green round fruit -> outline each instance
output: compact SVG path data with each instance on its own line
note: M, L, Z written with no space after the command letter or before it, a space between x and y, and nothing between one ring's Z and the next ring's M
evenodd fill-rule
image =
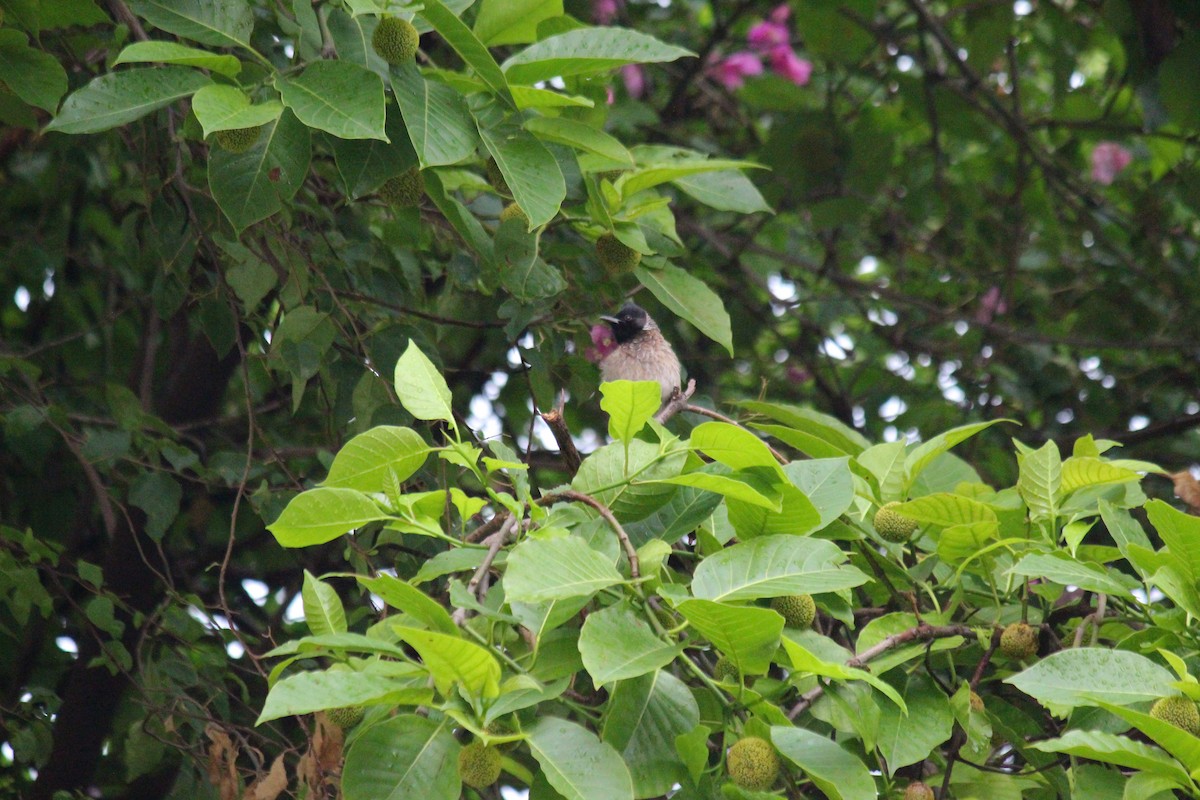
M401 175L390 178L378 189L378 196L391 206L402 208L414 207L419 205L424 194L424 179L418 167L413 167Z
M604 233L596 242L596 251L598 259L608 273L614 275L625 274L632 271L640 262L641 254L623 243L611 233Z
M517 203L510 203L505 206L499 215L499 221L502 223L512 219L520 220L525 227L528 227L529 219L525 211Z
M235 154L240 154L249 151L257 141L261 131L261 127L252 127L217 131L214 135L215 141L222 149Z
M736 665L726 656L722 655L715 663L713 669L713 677L722 682L728 682L737 683L740 678L740 671Z
M895 543L906 542L918 527L918 522L896 511L894 507L901 504L898 502L890 502L881 507L876 513L873 522L875 529L880 536L887 541Z
M372 45L376 53L391 65L400 65L413 59L419 44L419 35L414 26L407 20L396 17L383 17L377 26L372 38Z
M325 713L329 720L343 730L350 728L361 722L365 715L365 709L361 706L345 706L326 710Z
M501 770L501 754L497 747L486 746L481 742L475 741L462 748L459 754L457 763L459 776L463 783L472 788L481 789L493 784L498 780Z
M934 794L932 789L926 783L919 781L914 781L907 786L904 795L904 800L934 800Z
M794 595L777 597L771 601L770 607L784 617L786 626L798 628L810 628L816 616L816 606L811 594L799 594Z
M1154 703L1150 711L1151 716L1162 721L1167 722L1190 733L1195 736L1200 734L1200 713L1195 702L1183 695L1178 695L1161 698Z
M610 182L615 184L618 179L624 174L624 170L618 170L611 170L597 173L597 177L602 180L607 180Z
M729 749L726 760L727 772L734 783L743 788L754 791L766 791L777 781L780 769L780 761L772 745L767 741L758 737L745 737L737 742Z
M1028 658L1036 654L1038 646L1038 632L1026 623L1020 622L1007 625L1002 633L999 646L1002 653L1011 658L1021 660Z

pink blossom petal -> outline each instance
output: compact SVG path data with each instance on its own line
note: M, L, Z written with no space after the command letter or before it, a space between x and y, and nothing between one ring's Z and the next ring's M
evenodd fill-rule
M587 348L584 354L589 361L598 362L616 349L617 345L610 326L606 323L601 323L591 326L590 335L594 347Z
M764 70L762 64L758 57L750 52L743 51L730 55L719 62L711 69L711 73L715 79L728 89L736 89L743 86L745 76L758 75Z
M1091 154L1091 176L1094 181L1103 185L1111 185L1118 174L1132 162L1132 155L1130 151L1116 142L1105 141L1097 144Z
M752 47L759 50L769 50L774 47L787 44L791 38L786 26L774 22L764 21L756 24L748 31L747 40Z
M646 86L645 75L644 71L640 65L634 64L622 66L620 71L627 91L630 97L635 99L639 99L644 95Z
M814 67L810 61L799 58L787 44L774 47L770 53L771 67L774 72L800 86L808 85Z
M990 323L996 316L1003 315L1007 310L1007 304L998 286L991 286L980 299L979 306L975 315L976 321L982 324Z
M784 24L789 20L791 13L790 7L787 3L783 3L774 9L769 16L771 21L780 24Z
M594 21L599 25L608 25L613 21L619 12L620 4L619 0L592 0L592 16Z

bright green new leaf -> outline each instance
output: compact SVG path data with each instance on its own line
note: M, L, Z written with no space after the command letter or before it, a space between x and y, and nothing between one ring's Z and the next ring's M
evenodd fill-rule
M124 48L113 63L113 66L126 63L160 63L203 68L233 78L242 70L241 62L233 56L192 47L169 41L142 41L132 43Z
M433 677L438 690L444 697L450 697L454 685L461 685L468 694L481 698L493 698L499 695L500 664L490 650L458 636L396 625L393 629L395 633L417 651L423 663Z
M661 403L661 392L659 384L653 381L635 381L620 380L601 383L600 389L602 396L599 407L609 415L609 437L625 442L632 440L645 426L646 422L657 412Z
M689 441L691 448L702 452L712 459L728 466L735 470L756 467L764 467L776 472L782 477L783 473L778 461L762 440L744 428L724 422L713 421L700 424L693 429Z
M911 485L924 468L938 456L960 443L993 425L1003 422L1015 422L1008 419L996 419L985 422L969 424L946 431L914 447L907 457L905 466L907 484Z
M658 637L644 619L638 617L627 604L621 603L588 615L580 632L579 649L584 665L597 687L642 676L670 664L682 651L682 646L666 642Z
M309 571L305 569L302 590L302 600L305 620L312 634L317 635L343 633L347 631L346 615L340 597L332 586L312 575Z
M632 780L628 768L618 752L609 744L600 740L589 730L577 724L555 717L544 717L528 730L530 749L550 785L566 800L634 800Z
M785 636L782 643L796 671L831 678L842 681L859 680L864 681L881 692L891 700L902 714L908 715L909 711L906 702L892 686L866 670L850 667L840 663L825 661L789 637Z
M404 612L427 626L432 630L451 635L458 635L458 629L451 616L442 605L412 585L386 573L381 573L375 577L357 576L358 583L384 600L389 606Z
M553 78L601 72L632 63L666 62L693 55L690 51L664 43L648 35L631 30L608 27L588 27L574 30L544 39L514 54L501 65L510 82L530 84Z
M330 487L310 489L294 497L276 520L268 528L284 547L302 547L325 543L371 522L387 520L393 518L368 496L356 490Z
M1062 469L1060 452L1052 439L1037 450L1018 454L1019 475L1017 488L1030 511L1031 519L1036 522L1052 521L1057 516L1062 490Z
M537 40L539 23L563 14L563 0L482 0L474 27L474 33L482 43L490 47L533 42Z
M71 134L95 133L124 125L191 95L211 82L209 78L197 71L184 67L169 66L156 68L138 68L109 73L99 76L67 97L58 114L45 129Z
M585 152L589 152L616 162L623 162L632 167L634 159L629 152L617 139L597 128L579 121L560 117L539 117L528 118L524 124L524 128L543 141L566 145Z
M401 403L416 419L429 420L444 420L457 429L451 406L452 394L443 376L414 341L410 340L406 350L397 362L394 373L394 388Z
M1130 596L1131 588L1137 588L1141 584L1129 578L1131 586L1117 577L1120 573L1111 573L1099 566L1079 561L1062 552L1045 554L1035 553L1025 556L1010 569L1013 574L1028 577L1039 577L1064 586L1076 586L1085 590L1110 594L1116 596Z
M341 669L333 670L300 672L282 679L271 687L256 724L289 716L297 716L331 708L382 703L391 706L424 704L432 701L433 691L426 687L427 674L413 665L411 678L401 680L395 673L379 674Z
M869 578L855 567L845 564L847 555L832 542L820 539L782 535L760 537L724 549L705 558L695 570L691 590L697 598L718 601L748 600L804 593L811 594L843 590L866 583Z
M416 431L406 427L394 426L377 426L354 437L339 450L322 485L356 489L368 493L382 491L389 469L398 481L403 481L410 477L424 464L431 449Z
M579 536L563 536L559 538L524 541L511 551L504 580L506 596L511 601L535 602L590 595L624 580L610 560L591 548Z
M765 674L778 648L784 623L783 617L771 609L743 606L735 606L703 599L689 599L679 604L676 609L686 618L693 628L733 662L743 674Z
M878 796L874 779L864 764L847 750L823 735L801 728L774 726L770 730L771 741L783 756L801 768L819 789L832 800L875 800Z
M252 106L249 97L241 90L232 86L214 84L200 88L192 98L192 109L207 137L216 131L259 127L278 119L283 110L283 104L277 101L270 101Z

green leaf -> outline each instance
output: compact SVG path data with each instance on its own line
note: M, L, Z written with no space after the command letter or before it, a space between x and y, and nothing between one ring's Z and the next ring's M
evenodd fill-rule
M1145 507L1148 519L1162 539L1168 552L1178 560L1188 578L1194 583L1200 579L1200 518L1183 513L1161 500L1156 499L1147 503Z
M961 495L946 493L937 493L912 500L895 507L895 511L920 522L925 522L944 527L980 524L993 526L998 531L999 521L995 510L983 503Z
M395 675L381 675L345 670L307 671L288 676L271 687L255 725L275 719L312 713L324 709L380 703L391 705L418 705L430 702L434 693L423 685L427 679L425 672L414 667L414 679L418 685L404 686Z
M689 533L710 517L723 498L719 495L692 487L681 487L671 495L670 501L644 519L623 525L634 546L640 546L653 539L672 542Z
M538 762L547 781L565 800L632 800L634 796L632 781L628 768L618 752L610 745L599 740L592 732L581 726L555 717L544 717L528 730L530 751Z
M625 602L588 615L581 629L578 646L584 664L596 687L645 675L671 663L682 651L682 646L663 641L655 634L646 621L638 617Z
M238 232L278 212L295 195L307 175L311 156L311 132L289 112L285 112L273 123L267 123L253 147L245 153L235 154L219 149L209 152L208 173L209 185L215 201Z
M715 172L695 173L675 179L672 183L694 199L714 209L745 214L760 212L772 212L771 208L754 184L740 170L723 170Z
M474 24L474 33L482 43L490 47L533 42L538 39L538 25L545 20L563 15L563 0L483 0Z
M241 90L233 86L215 84L200 88L192 98L192 109L201 125L206 137L217 131L258 127L277 120L283 111L283 104L277 101L270 101L257 105L251 105L250 98Z
M906 485L910 486L923 469L938 456L960 443L993 425L1002 422L1014 423L1014 420L1004 419L996 419L985 422L969 424L949 430L935 436L931 439L918 445L908 454L905 466L906 470Z
M390 519L390 515L379 507L370 497L356 490L341 488L315 488L301 493L292 499L275 522L267 527L283 547L301 547L325 543L368 523Z
M336 590L326 582L320 580L305 569L302 591L302 600L306 624L313 635L343 633L348 631L344 608Z
M1056 552L1048 554L1028 554L1009 570L1016 575L1041 578L1064 586L1074 586L1090 591L1105 593L1121 597L1130 597L1130 587L1100 567L1075 560L1065 553Z
M386 573L382 573L374 577L356 576L359 584L380 597L390 606L404 612L428 626L431 630L457 636L458 629L450 615L443 606L410 584Z
M394 388L401 403L415 418L423 420L443 420L449 423L453 428L457 427L453 416L451 391L442 375L414 341L410 340L404 353L397 362L394 373Z
M395 475L395 480L403 481L410 477L424 464L432 448L411 428L395 426L377 426L353 438L338 452L322 485L355 489L368 493L382 491L390 469Z
M496 698L499 694L500 665L491 651L479 645L453 635L396 625L392 627L396 634L417 651L433 678L439 693L448 698L452 696L452 688L458 684L474 698Z
M511 551L504 579L506 597L512 601L534 602L590 595L602 589L622 582L623 578L609 559L589 547L583 539L577 536L562 536L557 538L541 540L533 539L522 542Z
M468 99L481 139L503 175L516 203L526 212L531 229L545 225L555 217L566 195L565 181L557 161L547 148L535 137L520 127L518 119L507 113L501 105L482 95L475 95Z
M202 68L233 78L241 71L241 62L233 56L221 54L168 41L141 41L126 46L114 61L113 66L126 63L161 63Z
M886 502L905 499L905 461L908 447L904 441L896 441L877 444L869 447L857 455L856 462L866 469L875 477L879 487L879 500Z
M782 534L793 536L805 536L822 527L821 514L805 494L790 483L778 487L781 502L777 511L758 505L753 505L731 497L726 502L729 523L734 527L738 537L744 541L752 538Z
M128 5L134 13L157 28L200 43L216 47L241 47L250 48L250 40L254 25L253 8L243 0L129 0Z
M820 734L800 728L773 726L770 730L771 741L783 756L797 765L806 773L820 791L824 792L830 800L875 800L878 796L874 779L864 764L856 757L833 741Z
M669 182L676 182L690 176L759 166L749 162L716 159L697 158L673 160L665 164L652 164L641 168L629 174L620 181L618 187L622 197L627 199L650 188Z
M182 498L182 489L175 479L163 472L143 472L132 484L129 491L129 502L146 513L145 533L154 540L160 541L170 525L178 515Z
M780 494L774 485L757 472L749 471L726 474L718 474L702 470L646 482L694 487L719 494L729 499L739 500L752 505L778 512L781 508Z
M527 86L509 86L519 109L523 110L533 108L559 108L570 107L593 108L595 104L589 98L572 95L567 95L548 89L543 89Z
M652 269L639 265L635 270L635 275L664 306L693 325L702 333L725 348L732 357L733 348L730 318L719 296L701 281L678 267L667 265L660 269Z
M1182 763L1184 768L1193 776L1200 767L1200 738L1170 723L1147 714L1096 698L1096 704L1134 726Z
M488 50L465 24L439 0L423 0L423 9L419 12L437 32L479 76L492 91L511 106L515 106L504 74Z
M785 465L783 469L793 485L802 492L819 515L818 530L826 527L848 510L854 498L853 480L848 457L796 461ZM786 509L786 496L784 503Z
M59 113L44 130L72 134L93 133L125 125L192 94L211 81L201 73L185 67L168 66L153 68L141 68L118 71L99 76L67 97Z
M871 445L860 433L833 417L813 410L792 405L759 401L741 401L738 405L752 413L760 414L783 423L787 428L757 424L752 426L772 434L813 458L838 457L846 455L855 456ZM797 435L793 442L778 434L787 429Z
M383 80L374 72L353 62L339 61L315 61L294 77L275 76L275 84L281 94L283 104L291 109L300 121L312 128L318 129L344 139L387 139L385 128L386 111Z
M594 452L585 459L571 486L576 490L591 495L610 508L623 523L642 519L658 509L670 499L674 490L671 486L655 482L656 479L677 475L684 464L686 452L682 450L665 455L661 446L634 439L627 444L613 443Z
M752 433L741 427L724 422L714 421L700 424L692 430L689 442L691 448L703 452L712 459L737 470L755 467L764 467L783 476L783 472L778 462L764 442Z
M624 442L632 440L659 409L661 390L659 384L653 381L634 381L621 380L601 383L600 389L602 396L600 408L609 415L609 436Z
M845 564L848 556L830 541L805 537L780 535L761 537L728 547L705 558L695 570L691 590L697 598L718 601L737 601L804 593L811 594L843 590L867 583L868 577L856 568Z
M763 608L734 606L705 599L688 599L678 605L677 609L693 627L736 665L742 674L764 674L769 668L779 644L784 622L782 616L772 610Z
M1038 450L1027 453L1018 453L1019 476L1017 486L1019 492L1029 509L1031 518L1035 522L1052 522L1057 515L1061 492L1061 457L1055 441L1049 440Z
M877 689L891 700L901 714L909 714L909 709L903 697L889 684L865 670L849 667L843 664L823 660L794 640L786 636L781 640L785 650L788 654L794 669L798 672L811 674L843 681L860 680Z
M1041 751L1052 753L1062 753L1087 759L1166 776L1182 785L1188 785L1188 776L1177 761L1155 748L1127 737L1096 730L1069 730L1059 738L1037 742L1028 746Z
M531 117L525 121L524 128L541 140L564 145L632 166L634 162L631 154L619 141L610 135L586 123L562 117Z
M330 140L338 170L348 195L355 199L375 191L386 181L405 172L417 164L418 160L398 109L389 104L385 128L389 141L373 139L353 140L334 138ZM433 173L429 171L423 175L426 183L427 194L433 197L429 190Z
M422 168L459 163L473 156L479 141L475 124L467 109L464 98L457 91L442 83L423 78L414 63L391 69L391 83L412 144L417 154Z
M694 54L685 49L666 44L650 36L631 30L608 27L589 27L574 30L544 39L515 54L504 62L502 67L510 82L531 84L553 78L607 71L627 64L665 62Z
M954 719L948 698L925 674L914 673L901 678L903 684L900 691L907 706L907 714L893 706L882 706L877 747L885 759L890 775L900 768L923 761L936 747L949 739L954 729Z
M11 28L0 29L0 79L12 93L28 104L41 108L53 114L68 87L66 72L56 58L48 53L30 47L25 34Z
M502 221L496 234L493 251L496 268L500 273L500 283L519 300L528 301L556 295L566 289L566 284L558 270L541 259L538 254L538 236L526 230L527 226L518 219Z
M407 714L388 719L371 726L353 740L346 755L341 786L346 800L379 800L383 798L401 798L418 797L424 800L457 800L462 789L455 765L461 747L453 736L453 725L448 717L437 723L422 716Z
M1069 493L1081 488L1140 480L1141 475L1133 470L1117 466L1100 458L1088 457L1071 457L1062 463L1062 480L1061 489L1064 494Z
M1073 648L1052 654L1020 673L1004 680L1042 703L1070 708L1097 704L1097 700L1125 705L1152 700L1174 693L1172 685L1174 678L1170 673L1149 659L1133 652L1103 648Z
M689 772L676 748L676 739L696 729L699 723L699 708L689 687L669 672L660 670L639 678L618 683L611 692L601 734L602 740L615 748L621 755L632 777L635 798L664 797L676 783L686 783Z

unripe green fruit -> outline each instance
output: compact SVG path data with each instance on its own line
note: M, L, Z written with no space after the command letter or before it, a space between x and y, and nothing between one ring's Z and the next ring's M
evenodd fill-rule
M521 221L522 224L527 227L529 223L529 218L525 211L516 203L510 203L503 208L499 215L499 220L501 223L515 219Z
M1161 698L1155 702L1150 711L1151 716L1180 728L1194 735L1200 735L1200 713L1195 702L1185 696L1179 695Z
M1011 658L1022 660L1030 657L1036 654L1038 645L1038 636L1037 631L1027 624L1022 622L1008 625L1002 633L1000 641L1000 649L1003 654Z
M786 626L798 628L810 628L815 618L816 612L815 602L810 594L793 595L777 597L772 600L770 606L784 617Z
M772 745L767 741L758 737L745 737L737 742L729 749L726 760L727 771L734 783L743 788L754 791L766 791L776 782L780 769L780 761Z
M934 800L934 794L931 788L923 782L919 781L914 781L908 785L905 791L904 800Z
M642 254L624 244L611 233L605 233L596 241L596 251L598 259L608 273L614 275L625 274L632 271L640 262Z
M459 776L463 783L472 788L481 789L493 784L498 780L501 770L501 755L499 750L492 746L486 746L481 742L475 741L462 748L459 754L457 763Z
M511 195L511 191L502 172L494 158L489 158L485 165L485 171L488 183L499 192L506 195Z
M378 189L378 196L391 206L403 208L414 207L419 205L424 194L424 179L418 167L413 167L401 175L390 178Z
M261 127L254 127L216 131L214 135L215 141L222 149L235 154L240 154L249 151L257 141L260 135Z
M610 182L615 184L618 179L624 174L624 170L618 170L611 170L598 173L597 177L602 180L607 180Z
M713 677L720 681L738 683L740 676L740 671L736 665L727 657L723 655L715 662L713 669Z
M413 59L419 44L419 35L415 28L409 21L396 17L384 17L377 26L372 38L372 45L376 53L391 65L400 65Z
M875 529L880 536L887 541L895 543L901 543L907 541L918 526L918 522L896 511L894 507L901 504L897 502L889 502L883 506L876 512L873 522Z
M349 706L330 709L325 710L326 717L334 724L344 730L352 727L361 722L365 715L365 709L361 706Z

